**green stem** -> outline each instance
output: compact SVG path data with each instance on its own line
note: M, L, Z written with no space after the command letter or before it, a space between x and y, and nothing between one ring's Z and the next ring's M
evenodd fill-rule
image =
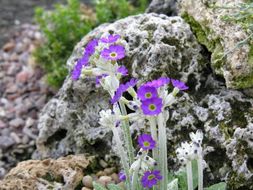
M158 165L160 170L163 177L160 184L160 190L167 190L168 178L167 161L167 142L166 127L163 115L164 114L160 113L157 118L158 124L158 132L159 138L158 138L159 156L159 160Z
M191 161L188 161L186 165L187 177L188 190L193 190L193 184L192 169L192 165Z
M157 130L156 121L155 117L150 117L148 118L150 125L151 131L151 135L153 139L154 139L156 143L158 143L158 139ZM157 162L159 157L158 152L158 147L156 146L154 150L152 152L153 160L154 158Z
M144 156L144 154L143 154L139 164L137 168L135 169L133 173L133 177L132 190L136 190L134 189L140 190L141 189L140 184L138 180L138 176L142 160Z
M202 156L200 155L197 161L198 163L198 190L203 190L203 165Z
M131 135L129 122L128 120L124 120L122 123L122 127L124 132L124 137L125 141L128 154L128 159L130 164L128 165L131 165L134 161L134 151L132 139ZM127 115L127 113L125 105L122 101L119 101L121 111L122 115Z
M119 152L119 156L120 156L123 167L126 177L126 184L127 190L131 190L130 182L129 165L126 158L124 149L118 132L117 128L113 127L112 130L114 137L116 141L117 151Z

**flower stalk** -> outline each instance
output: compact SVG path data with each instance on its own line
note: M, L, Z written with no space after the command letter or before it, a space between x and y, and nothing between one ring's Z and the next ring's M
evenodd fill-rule
M158 138L157 129L156 121L155 117L150 117L148 118L150 125L151 135L153 139L157 142L158 142ZM155 160L158 160L159 156L158 153L158 149L156 146L152 151L152 155Z
M113 127L115 128L112 128L112 131L115 138L117 149L119 152L119 153L121 160L122 164L126 177L126 182L127 190L131 190L130 178L129 167L127 160L125 156L125 152L123 147L122 142L119 135L117 128Z
M186 164L187 178L187 180L188 190L193 190L193 184L192 169L192 162L190 161L189 160Z
M124 120L123 122L122 120L122 125L124 133L124 139L125 141L128 154L128 159L130 164L133 163L134 159L134 151L132 139L131 134L129 122L129 120ZM119 101L121 112L123 116L126 115L127 115L127 113L125 105L122 101Z
M198 190L203 190L203 159L201 154L197 160L198 168Z
M166 132L166 128L164 120L163 115L164 114L160 113L157 118L158 124L158 132L159 138L158 138L159 156L159 163L158 163L160 171L161 171L162 176L164 176L164 177L161 181L160 186L160 190L167 190L168 179L167 178L168 174L167 165L167 143Z

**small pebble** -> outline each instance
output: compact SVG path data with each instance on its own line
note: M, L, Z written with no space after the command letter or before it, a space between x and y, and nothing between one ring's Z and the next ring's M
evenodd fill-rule
M92 190L90 188L84 187L80 190Z
M9 126L17 127L15 128L20 127L22 126L22 128L25 124L24 120L20 118L16 118L12 120L11 120L9 124L11 125Z
M111 174L112 179L117 185L120 181L118 175L116 173L112 173L114 174Z
M100 166L104 168L108 167L108 164L102 159L100 159L99 162Z
M6 149L10 147L15 144L15 141L11 138L7 136L0 136L0 148L2 149Z
M104 171L106 175L111 175L114 171L115 173L115 168L113 166L112 168L108 168L104 169Z
M106 175L104 171L100 171L96 173L96 175L97 177L104 176Z
M11 131L10 136L16 143L17 144L19 144L21 141L20 137L14 132L12 132Z
M15 43L13 42L9 42L5 44L2 49L7 52L13 50L15 46Z
M82 182L84 186L89 188L93 188L93 183L92 185L93 181L93 178L91 176L87 175L83 177Z
M105 186L109 183L112 182L112 177L108 176L101 176L98 180L97 182Z

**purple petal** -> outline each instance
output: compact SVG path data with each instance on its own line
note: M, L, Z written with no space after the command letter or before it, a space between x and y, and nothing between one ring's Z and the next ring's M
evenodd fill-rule
M190 88L183 82L179 80L173 79L171 79L172 83L173 86L176 87L181 90L186 90Z
M106 38L107 37L101 38L101 42L106 43L113 43L117 41L120 37L121 36L117 34L115 35L110 35Z
M121 73L121 75L126 76L128 75L128 71L126 67L124 66L120 66L117 70L118 73Z

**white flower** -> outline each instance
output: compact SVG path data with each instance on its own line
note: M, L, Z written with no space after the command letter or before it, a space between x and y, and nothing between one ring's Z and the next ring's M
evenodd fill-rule
M189 133L191 134L189 135L192 141L192 142L196 143L200 145L202 144L203 136L203 132L201 130L197 130L197 132L195 133L191 132L193 133Z
M192 160L194 154L193 145L192 143L184 142L180 145L182 146L180 147L176 150L177 156L181 163L184 163L189 160Z
M117 63L113 64L109 61L107 61L102 58L100 58L96 63L97 68L103 71L104 73L102 74L116 74L117 72L118 67L119 67Z
M190 133L190 135L189 135L192 141L193 142L187 143L189 142L183 142L180 147L176 150L177 156L179 160L182 164L184 164L189 161L202 157L203 155L202 147L201 146L203 138L203 134L202 131L199 130L195 133Z
M172 91L174 92L169 93L168 92L167 88L165 87L160 87L158 90L159 98L160 96L163 100L163 104L165 106L163 106L164 108L170 106L176 102L177 101L175 91L174 93L175 90Z
M148 152L147 151L143 151L143 149L141 149L138 153L136 159L137 157L137 160L133 162L133 163L130 168L130 173L132 173L136 170L140 170L138 171L142 173L148 170L152 170L157 163L154 159L147 155Z
M118 123L119 121L120 123L120 118L118 114L114 113L112 110L108 109L109 110L104 110L100 111L99 115L100 114L99 124L102 126L107 127L116 127Z
M108 91L111 96L112 97L119 86L119 82L120 83L118 79L115 75L111 75L107 76L101 79L100 82L101 86L107 91Z

